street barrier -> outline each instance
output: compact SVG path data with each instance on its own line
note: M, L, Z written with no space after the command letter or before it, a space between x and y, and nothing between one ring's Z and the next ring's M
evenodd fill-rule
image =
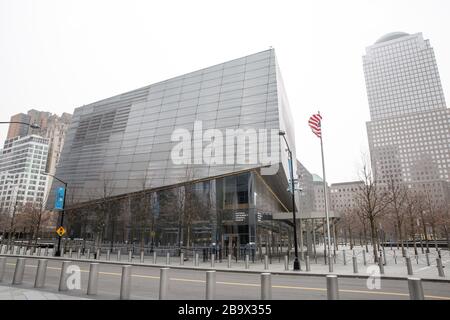
M46 259L39 259L38 261L38 265L36 273L35 281L34 286L36 288L41 288L45 286L45 282L46 276L47 266L48 260Z
M166 265L170 265L170 254L171 253L167 252L166 259Z
M156 264L157 262L157 254L155 250L153 253L153 264Z
M68 290L67 281L68 278L67 269L69 266L71 262L69 261L63 261L61 269L59 287L59 291L66 291Z
M264 270L268 270L269 268L268 264L269 265L268 257L266 254L264 257Z
M206 300L214 300L215 296L216 286L216 271L206 271Z
M125 265L123 266L122 267L121 281L120 296L120 300L129 300L130 298L131 284L131 276L132 266L130 265Z
M132 258L133 258L132 254L133 254L132 250L129 250L128 258L128 262L132 262Z
M96 259L99 260L100 260L100 256L101 252L100 249L97 249L96 254Z
M117 254L117 261L121 261L121 251L122 250L118 249Z
M261 273L261 300L271 300L272 298L272 294L271 289L272 291L271 280L271 274L269 273Z
M430 262L429 253L425 253L427 264L427 266L430 266Z
M343 251L343 264L346 265L347 264L346 261L346 252L344 248Z
M106 260L109 261L110 260L110 256L111 250L109 249L107 249L106 256Z
M247 254L245 257L245 269L249 269L249 257Z
M438 274L440 277L444 277L445 276L444 272L441 258L436 258L438 273Z
M81 253L81 248L78 248L77 253L77 259L80 259Z
M409 278L408 279L408 284L410 300L424 300L424 295L421 279L417 278L413 278L411 277Z
M405 257L405 261L407 268L407 274L409 275L413 275L413 271L411 263L411 260L409 256L407 256Z
M87 294L90 295L96 295L98 291L98 281L99 267L99 263L90 263L89 274L88 283Z
M287 255L285 255L284 258L285 258L284 261L285 270L288 271L289 269L289 263L288 259L289 260Z
M17 284L17 285L22 283L24 272L26 259L24 258L18 258L16 264L13 279L12 284Z
M140 255L140 263L144 263L144 250L141 250Z
M363 258L363 263L365 267L367 264L366 256L366 252L363 248L362 252Z
M339 300L338 278L336 275L328 275L326 276L327 292L327 299L330 300Z
M197 253L195 253L194 265L197 266L199 266L199 254Z
M231 268L231 254L228 254L228 268Z
M0 282L4 281L3 280L4 274L5 274L6 264L6 259L8 258L4 257L0 257Z
M354 254L352 257L353 265L353 273L357 274L358 273L358 269L357 258Z
M215 254L211 254L211 267L214 267L215 265Z
M184 265L184 254L182 251L180 254L180 265Z
M306 271L311 271L310 264L310 260L309 255L306 255L305 260L306 267Z
M168 283L169 279L168 278L168 274L169 268L161 268L160 271L160 281L159 296L159 300L163 300L167 299L168 287Z

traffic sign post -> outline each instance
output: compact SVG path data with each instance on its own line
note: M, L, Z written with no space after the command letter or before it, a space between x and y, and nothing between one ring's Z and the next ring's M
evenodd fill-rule
M59 187L56 192L55 207L56 210L61 210L61 217L59 225L59 227L56 231L59 237L58 238L58 244L57 249L54 255L60 257L61 255L61 240L62 236L67 232L63 226L64 222L65 204L66 197L67 183L54 176L51 176L64 184L64 187Z

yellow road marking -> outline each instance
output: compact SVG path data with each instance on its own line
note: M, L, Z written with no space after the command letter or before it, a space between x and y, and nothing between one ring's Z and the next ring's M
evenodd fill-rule
M339 289L339 292L354 293L360 293L380 295L407 296L409 297L409 294L394 292L375 291L357 290L343 289ZM327 289L325 288L307 287L295 286L273 285L272 288L285 289L299 290L310 291L327 291ZM237 286L245 286L260 287L260 284L248 283L224 282L217 281L216 284L228 285ZM205 280L190 279L182 278L169 278L173 281L192 282L205 283ZM450 297L429 295L425 295L425 298L445 300L450 300ZM159 276L151 276L145 275L133 274L132 277L144 278L155 279L159 279ZM107 272L99 272L99 274L109 275L116 276L121 276L121 273ZM53 267L47 267L48 269L57 270L61 271L61 268ZM90 271L80 269L81 273L82 272L88 273ZM36 268L36 265L26 265L26 267L32 267ZM7 265L15 266L15 263L7 263Z

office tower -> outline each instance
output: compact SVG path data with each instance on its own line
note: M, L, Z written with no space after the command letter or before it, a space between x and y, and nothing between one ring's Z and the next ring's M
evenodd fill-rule
M17 121L23 122L26 124L11 123L9 126L7 140L17 137L23 137L29 135L37 135L42 137L48 139L49 143L48 150L47 163L44 171L54 175L55 171L62 149L64 143L65 135L71 120L71 114L64 113L60 116L47 112L30 109L27 114L21 113L12 116L10 122ZM27 123L36 124L40 127L33 129ZM53 178L49 175L48 180L48 186L50 186ZM47 191L45 198L47 198L49 189Z
M449 183L450 157L450 112L446 105L433 49L428 40L424 40L421 33L413 34L394 32L381 37L376 43L366 48L366 54L363 58L364 71L371 119L367 124L367 129L372 166L376 179L382 183L406 183L410 186L418 186L439 189Z
M12 213L15 207L17 209L27 204L30 204L43 206L45 201L45 195L47 176L43 174L47 162L48 148L48 139L35 135L29 135L22 137L15 137L5 141L3 149L0 150L0 207L1 213Z

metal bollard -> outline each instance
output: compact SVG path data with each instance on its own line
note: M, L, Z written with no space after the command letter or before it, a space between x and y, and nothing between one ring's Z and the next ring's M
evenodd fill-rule
M162 300L167 299L168 285L168 272L169 268L161 268L160 271L160 281L159 296L159 300Z
M89 276L87 292L88 295L96 295L98 291L98 281L99 267L99 263L91 263L90 266L89 272Z
M231 254L228 254L228 268L231 268Z
M270 300L272 299L271 288L272 290L271 281L271 274L269 273L261 273L261 300Z
M397 259L396 252L394 249L393 253L394 251L394 261L396 265L397 263Z
M438 274L440 277L444 277L445 276L444 272L441 258L436 258L437 266L438 270Z
M195 255L195 260L194 263L195 261L195 266L199 266L199 255L197 252Z
M264 269L267 270L269 269L268 262L268 257L266 254L264 257Z
M407 267L407 271L408 275L413 275L413 271L411 263L411 260L409 256L408 256L406 257L405 258L405 262Z
M419 259L418 255L415 255L416 263L417 264L419 264Z
M4 281L3 280L4 275L6 267L6 257L0 257L0 282Z
M328 275L326 276L327 286L327 299L330 300L339 300L338 278L336 275Z
M96 252L96 260L100 260L100 256L101 252L100 249L97 249Z
M184 254L182 251L180 254L180 265L184 265Z
M408 280L408 286L409 290L410 300L424 300L424 294L422 285L421 280L420 278L415 278L409 277Z
M367 265L366 254L365 250L362 251L363 257L363 263L365 267Z
M123 266L122 267L121 283L120 294L120 300L129 300L130 298L131 280L131 276L132 266L130 265L125 265Z
M81 248L78 248L77 253L77 259L80 259L81 253Z
M346 252L344 248L343 253L343 264L346 265Z
M353 265L353 273L356 273L354 274L358 273L358 269L357 258L354 254L352 257Z
M431 266L430 265L429 253L427 253L429 252L425 253L426 258L427 266Z
M117 254L117 261L121 261L121 251L122 250L118 249Z
M166 265L170 265L170 254L171 253L167 252L166 259Z
M41 256L41 247L38 247L37 251L37 255L40 256Z
M107 249L106 256L106 260L109 261L110 260L110 256L111 250L109 249Z
M45 256L48 256L48 247L46 247L44 253Z
M157 262L157 254L155 250L153 253L153 264L156 264Z
M287 271L289 270L289 266L288 257L286 254L284 257L285 258L284 261L285 270Z
M145 254L144 250L141 250L140 255L140 263L144 263L144 252Z
M306 271L311 271L310 266L310 262L309 255L306 255L305 260L306 267Z
M89 259L90 259L90 248L88 248L86 254L86 258Z
M246 255L245 258L245 269L249 269L249 255Z
M45 282L47 266L47 259L39 259L38 262L37 272L36 273L34 287L37 288L41 288L45 286Z
M24 258L18 258L16 262L15 270L14 273L13 280L12 284L21 284L23 279L24 271L25 267L25 263L26 259Z
M206 300L214 300L215 296L215 294L216 288L215 290L216 284L216 271L210 270L212 271L206 271Z
M59 287L59 291L66 291L68 290L67 281L68 278L67 269L69 267L70 261L63 261L61 268L60 278Z
M378 261L379 268L380 270L380 274L384 274L384 259L382 254L380 254Z
M131 262L133 257L132 254L133 254L132 250L130 250L128 256L128 261Z
M215 265L215 254L211 254L211 267L214 267Z
M17 255L21 254L22 248L21 246L17 246L16 251L16 253Z
M69 258L72 258L72 251L73 251L71 247L69 250Z

